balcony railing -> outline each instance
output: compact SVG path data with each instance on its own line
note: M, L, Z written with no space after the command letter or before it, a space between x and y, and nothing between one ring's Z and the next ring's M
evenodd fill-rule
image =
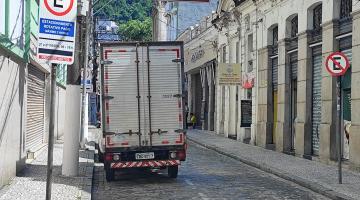
M314 43L321 42L322 40L322 29L320 28L321 29L310 30L309 33L309 43Z
M298 38L297 36L295 37L289 38L287 41L287 49L288 51L293 50L298 48Z
M269 47L269 52L270 56L273 56L278 54L278 45L276 44L272 45Z
M351 16L347 17L346 17L339 20L339 35L340 35L352 32L352 20Z

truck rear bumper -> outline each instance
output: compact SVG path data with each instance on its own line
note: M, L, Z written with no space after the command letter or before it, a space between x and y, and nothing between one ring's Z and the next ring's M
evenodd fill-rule
M156 160L158 161L152 160L148 160L150 161L132 161L120 162L112 163L110 164L110 168L114 169L133 168L137 168L154 167L162 167L175 166L180 165L180 160Z

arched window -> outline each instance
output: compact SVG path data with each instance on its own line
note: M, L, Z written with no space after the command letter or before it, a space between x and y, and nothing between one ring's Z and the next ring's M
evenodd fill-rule
M352 0L341 0L340 13L340 19L346 19L351 17L352 7Z
M298 33L298 16L295 16L291 21L291 38L296 37Z
M278 27L277 26L273 28L272 33L273 38L272 45L276 45L278 41Z
M314 8L313 23L313 29L315 30L319 30L321 29L322 17L322 4L319 5Z

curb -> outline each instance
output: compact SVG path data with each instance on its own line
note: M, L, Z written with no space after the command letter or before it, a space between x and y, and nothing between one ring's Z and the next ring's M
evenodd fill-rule
M92 186L93 178L94 164L94 160L95 148L94 144L90 143L88 144L87 144L89 148L90 149L86 150L87 156L88 161L85 168L85 175L83 178L83 183L80 193L81 191L81 200L91 200L92 198Z
M322 186L315 182L304 179L303 178L286 173L274 168L265 165L265 164L252 161L246 159L229 153L215 146L206 144L195 140L188 136L187 139L192 142L199 145L223 155L232 158L245 164L254 167L263 171L277 176L281 178L295 183L306 188L323 195L331 199L336 200L356 200L353 198L328 188Z

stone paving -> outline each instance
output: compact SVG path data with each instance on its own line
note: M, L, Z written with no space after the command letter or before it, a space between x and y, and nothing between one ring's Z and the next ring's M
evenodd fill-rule
M287 199L299 199L303 200L310 199L317 199L321 200L327 198L295 184L249 166L226 156L222 155L198 145L194 143L189 144L187 161L183 162L179 170L179 175L177 179L171 179L167 177L165 172L156 173L142 170L124 171L119 171L114 182L106 182L104 170L102 164L96 163L94 175L92 196L94 200L131 199L179 199L188 200L192 199L197 200L221 200L226 199L230 200L249 199L268 199L272 200Z
M63 152L63 145L57 142L54 146L54 167L53 174L52 195L52 199L67 200L91 199L91 188L93 168L93 164L94 150L86 151L80 150L79 166L79 177L65 177L61 175L61 168ZM19 175L13 179L11 183L0 190L0 200L34 200L45 199L46 190L47 156L47 148L45 148L33 161L29 163Z
M299 184L334 199L360 199L360 173L343 169L343 184L339 185L337 180L338 174L337 167L328 165L315 161L313 161L265 149L260 147L249 145L217 135L212 132L194 130L190 130L187 135L189 140L213 150L260 169L264 171L269 172L281 177Z

